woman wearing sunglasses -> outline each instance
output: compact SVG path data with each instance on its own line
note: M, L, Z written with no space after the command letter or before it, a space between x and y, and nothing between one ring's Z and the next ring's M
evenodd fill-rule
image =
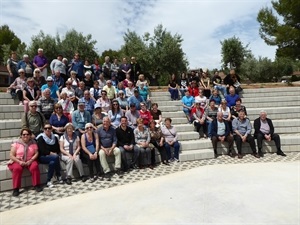
M27 168L31 174L32 178L32 184L37 192L43 191L40 185L40 173L38 164L37 160L38 156L38 147L36 143L32 138L32 132L27 127L21 130L19 139L13 142L11 146L10 155L10 160L8 163L8 168L12 171L13 189L13 196L18 196L20 192L18 191L21 187L21 183L22 173L25 167Z

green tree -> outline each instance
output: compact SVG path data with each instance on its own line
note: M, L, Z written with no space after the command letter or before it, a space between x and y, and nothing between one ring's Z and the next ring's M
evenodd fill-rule
M99 59L99 61L101 64L104 63L106 55L107 56L109 56L111 61L113 61L116 57L120 62L122 55L120 51L118 51L110 49L108 50L103 51Z
M249 44L248 43L245 47L243 44L240 40L240 39L234 36L234 37L226 39L222 41L220 41L221 45L221 50L222 60L223 66L225 70L228 69L228 63L229 65L229 69L234 68L238 73L241 65L245 59L246 58L252 56L251 51L247 49Z
M276 46L278 47L276 53L277 57L288 57L294 59L300 59L300 0L279 0L277 1L272 1L272 8L268 7L265 7L260 10L258 14L257 19L260 25L259 33L262 39L269 45Z
M126 56L135 56L138 60L141 65L143 72L147 74L160 74L159 79L161 85L165 85L167 82L171 73L176 73L179 71L185 71L188 65L186 58L181 46L183 40L181 35L177 34L173 35L165 29L164 29L162 25L158 25L154 30L152 37L150 33L146 33L141 37L134 32L128 30L124 36L124 40L125 44L121 48L121 52Z
M11 31L8 25L2 25L0 28L0 61L2 62L6 62L10 55L10 52L13 51L17 51L17 53L20 56L24 53L19 51L24 49L26 46L24 42L21 42L20 38L18 38L12 30Z

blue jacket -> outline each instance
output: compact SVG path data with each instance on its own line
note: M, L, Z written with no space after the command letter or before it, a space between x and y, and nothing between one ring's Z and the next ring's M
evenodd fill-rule
M217 119L214 119L211 125L211 134L212 138L214 136L218 137L217 133L218 129L218 126ZM225 135L223 136L227 137L230 133L230 128L228 122L225 120L223 120L223 121L225 125Z

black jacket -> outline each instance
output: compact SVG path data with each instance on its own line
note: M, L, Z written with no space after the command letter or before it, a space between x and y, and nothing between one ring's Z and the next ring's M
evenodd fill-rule
M212 138L214 136L218 137L217 133L218 129L218 126L217 119L214 119L211 125L211 134ZM228 122L225 120L222 121L225 123L225 135L223 136L227 137L230 133L230 128Z
M254 137L256 138L259 133L263 134L264 135L260 130L261 123L261 119L259 118L258 118L254 120ZM270 133L268 134L272 134L270 135L274 134L274 127L271 119L267 118L266 119L270 128Z

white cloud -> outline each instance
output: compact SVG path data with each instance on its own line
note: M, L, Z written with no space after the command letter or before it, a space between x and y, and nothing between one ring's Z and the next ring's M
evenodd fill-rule
M246 0L191 0L187 1L181 0L151 0L147 1L113 0L89 0L85 1L73 0L51 1L19 0L15 1L1 0L0 18L1 24L7 24L25 44L30 44L31 36L37 34L41 30L48 34L54 35L58 32L62 36L66 30L74 29L85 34L92 34L93 39L97 40L97 48L100 53L109 48L117 50L123 43L123 34L129 29L135 31L141 36L146 32L152 33L155 27L160 24L173 34L177 33L183 36L184 41L182 45L190 64L191 68L199 67L220 68L221 57L220 52L221 48L220 41L233 36L239 37L244 44L250 43L249 47L255 56L265 56L273 59L276 47L267 46L259 36L256 16L260 8L269 5L271 0L256 1Z

